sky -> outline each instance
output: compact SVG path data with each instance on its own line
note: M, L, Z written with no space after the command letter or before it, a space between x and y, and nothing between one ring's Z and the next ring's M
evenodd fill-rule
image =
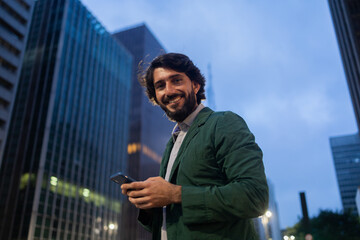
M305 191L310 218L316 216L320 209L341 210L342 208L328 137L357 133L357 128L328 4L326 0L307 1L301 0L274 0L270 1L250 0L184 0L180 1L162 0L153 1L145 0L82 0L82 2L104 26L111 33L136 25L144 22L168 52L179 52L188 55L203 73L205 77L209 77L208 64L211 64L211 72L216 110L231 110L244 118L264 153L264 163L267 176L273 184L282 228L294 225L302 215L299 192Z

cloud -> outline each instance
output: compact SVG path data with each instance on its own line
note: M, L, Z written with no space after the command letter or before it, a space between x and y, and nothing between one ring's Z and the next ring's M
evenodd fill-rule
M257 98L253 101L246 102L246 108L244 108L244 114L249 122L255 125L277 129L290 125L299 124L304 125L310 128L324 128L331 123L332 119L333 110L331 102L333 100L322 91L310 89L311 90L299 91L299 93L295 95L273 94Z
M309 126L314 127L320 127L324 128L331 122L333 113L332 104L332 99L328 96L320 91L313 90L306 92L299 96L294 99L293 104L296 110L296 112L300 119Z

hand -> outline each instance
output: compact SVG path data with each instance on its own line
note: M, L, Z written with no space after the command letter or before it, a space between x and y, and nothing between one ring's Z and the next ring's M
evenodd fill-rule
M122 184L121 188L123 194L129 196L129 201L133 204L138 208L143 209L147 209L166 206L173 203L181 203L181 186L176 185L172 184L160 177L152 177L142 182L134 182L127 184Z

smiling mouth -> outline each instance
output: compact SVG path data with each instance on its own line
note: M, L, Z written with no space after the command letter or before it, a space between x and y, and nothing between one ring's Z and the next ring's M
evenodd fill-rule
M181 97L179 96L174 99L169 101L170 105L172 103L175 103L179 101Z

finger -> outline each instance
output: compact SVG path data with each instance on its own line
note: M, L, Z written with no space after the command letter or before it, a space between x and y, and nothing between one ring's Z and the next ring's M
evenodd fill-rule
M128 185L130 184L123 184L122 183L121 188L124 192L125 189L125 192L128 188Z
M140 209L145 209L143 210L148 209L149 209L153 208L152 204L146 203L148 204L143 204L135 205L136 207Z
M122 184L122 188L125 189L129 190L129 189L133 190L136 189L134 190L140 189L138 190L145 188L148 184L144 182L140 181L142 182L135 182L124 184Z
M128 191L129 190L123 189L122 188L122 193L123 195L127 195Z
M148 190L144 189L138 190L133 190L133 188L130 192L130 189L127 193L128 196L131 197L136 198L148 196Z
M129 198L129 199L137 208L142 209L149 209L155 207L152 205L154 204L150 202L145 200L139 200L139 198Z
M152 177L148 178L145 182L150 181L159 181L164 180L162 177L158 176L156 177Z
M127 191L131 190L129 189L134 189L135 187L131 184L133 183L125 183L121 185L121 189Z
M145 198L147 197L141 198L137 198L129 197L128 200L137 207L148 204L150 202Z

